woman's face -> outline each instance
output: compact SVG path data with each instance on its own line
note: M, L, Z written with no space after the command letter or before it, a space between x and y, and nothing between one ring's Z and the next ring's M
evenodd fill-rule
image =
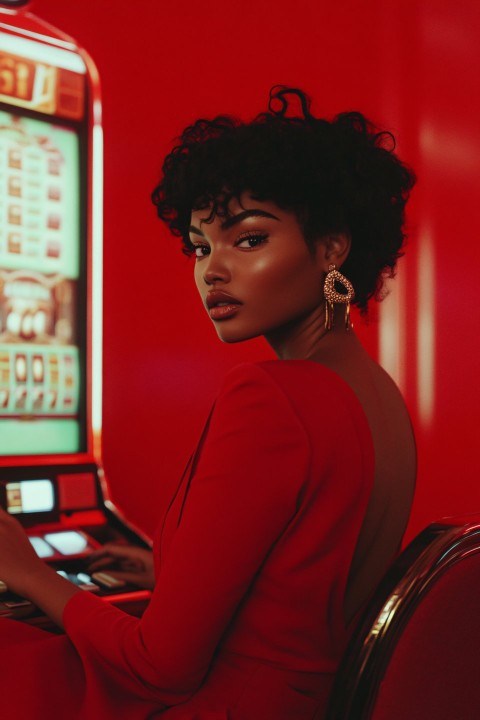
M227 219L216 216L212 223L206 223L210 208L192 212L190 238L195 248L195 281L203 302L220 338L226 342L236 342L262 335L267 336L290 329L294 331L297 323L306 319L323 301L322 283L325 261L318 252L314 255L307 245L295 214L281 209L271 201L258 201L245 194L240 203L233 199L229 206L230 215Z

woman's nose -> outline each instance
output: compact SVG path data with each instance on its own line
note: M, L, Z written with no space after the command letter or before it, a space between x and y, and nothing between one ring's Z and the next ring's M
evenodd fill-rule
M228 282L230 279L230 271L225 263L218 254L214 256L213 253L206 258L207 264L204 270L203 277L204 282L209 285L219 282Z

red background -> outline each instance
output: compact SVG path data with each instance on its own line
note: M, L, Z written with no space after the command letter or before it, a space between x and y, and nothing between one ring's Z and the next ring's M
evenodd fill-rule
M370 351L392 369L404 392L416 431L419 455L418 490L408 536L440 516L480 510L478 388L479 313L477 272L480 266L479 200L480 6L475 0L406 0L355 0L283 2L244 0L240 3L182 0L96 0L90 3L59 0L35 0L29 9L69 34L88 50L99 68L103 91L105 148L104 462L114 498L132 520L150 533L182 469L224 372L239 361L271 356L263 340L230 347L220 343L194 292L191 263L157 220L149 196L170 143L186 124L199 117L229 112L248 119L265 108L269 87L279 83L301 86L314 98L313 112L326 116L357 108L397 135L399 154L416 169L419 179L409 214L410 241L395 287L383 304L378 323L373 312L368 326L357 320L356 327Z

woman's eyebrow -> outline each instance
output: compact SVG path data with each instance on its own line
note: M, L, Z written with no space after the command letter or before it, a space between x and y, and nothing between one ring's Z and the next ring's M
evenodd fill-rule
M226 230L232 227L250 217L264 217L280 221L280 218L266 211L258 209L249 209L251 210L246 210L238 214L227 218L221 225L222 230ZM191 225L189 229L189 232L197 235L204 236L201 230L195 226ZM200 224L204 223L206 221L201 219Z
M248 218L257 216L261 217L265 217L276 220L281 221L278 217L266 211L258 209L249 209L251 210L246 210L236 215L229 217L222 223L221 227L224 231L230 228Z
M189 233L195 234L200 236L203 237L204 237L204 235L200 229L192 225L189 228Z

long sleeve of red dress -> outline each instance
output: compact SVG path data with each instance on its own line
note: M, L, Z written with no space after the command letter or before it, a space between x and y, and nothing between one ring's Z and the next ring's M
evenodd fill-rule
M245 593L280 534L294 514L309 457L308 440L287 399L274 382L259 366L242 366L229 375L218 397L182 511L181 520L163 557L152 600L143 618L139 621L106 604L93 595L79 593L68 603L64 615L65 629L84 661L87 672L95 676L95 683L114 682L125 691L139 697L149 697L168 705L184 700L198 689L207 672L217 646Z

